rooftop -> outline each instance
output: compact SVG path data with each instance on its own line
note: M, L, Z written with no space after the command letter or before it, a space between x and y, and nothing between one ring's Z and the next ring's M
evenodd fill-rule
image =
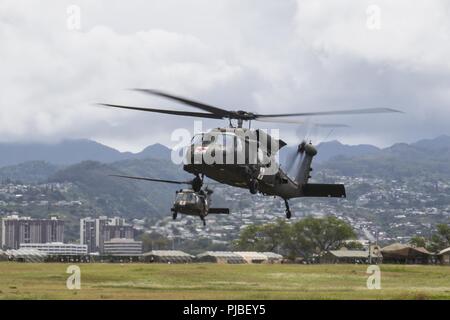
M169 256L174 257L172 256L187 257L192 257L189 254L182 251L176 250L152 250L152 251L144 253L144 256L149 256L153 255L158 256Z

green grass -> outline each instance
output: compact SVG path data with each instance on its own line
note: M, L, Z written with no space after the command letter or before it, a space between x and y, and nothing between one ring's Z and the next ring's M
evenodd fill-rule
M66 281L69 275L66 271L68 264L47 263L41 264L0 262L0 299L450 299L450 267L446 266L381 265L381 290L370 290L366 288L366 266L360 265L238 265L192 264L175 265L157 264L79 264L81 271L81 290L70 291L66 287Z

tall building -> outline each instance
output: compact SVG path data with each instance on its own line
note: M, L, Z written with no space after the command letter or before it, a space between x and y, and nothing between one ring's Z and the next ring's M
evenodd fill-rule
M88 251L89 252L96 252L98 251L98 247L97 242L98 244L97 234L98 234L96 226L97 224L97 219L87 218L83 218L85 219L80 219L80 244L85 245L87 245Z
M64 222L55 217L48 219L33 219L29 217L20 217L17 215L11 215L2 219L2 248L7 249L19 249L21 243L25 244L32 243L63 242Z
M117 217L111 218L103 216L97 218L89 218L80 219L80 244L86 244L89 252L98 252L103 253L104 249L104 243L114 238L129 239L134 239L134 229L132 225L126 223L125 219Z

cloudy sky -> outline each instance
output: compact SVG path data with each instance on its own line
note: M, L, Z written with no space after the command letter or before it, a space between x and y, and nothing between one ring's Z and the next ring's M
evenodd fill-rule
M126 90L135 87L160 89L231 109L243 109L259 113L318 111L355 108L390 107L402 110L406 114L318 117L307 121L349 124L351 128L337 129L330 134L329 129L312 129L310 124L299 128L295 125L269 126L281 128L281 136L291 143L296 141L296 131L319 142L323 139L338 139L347 143L371 143L383 146L402 141L408 142L450 133L450 3L446 0L415 1L363 0L322 1L316 0L214 0L141 0L120 1L116 0L50 1L0 0L0 141L5 142L54 142L62 139L89 138L123 150L136 151L157 141L171 146L171 132L177 128L193 129L193 119L95 107L92 103L103 102L193 110L171 102ZM204 121L204 128L227 124L225 121ZM259 123L261 127L268 128L267 123Z

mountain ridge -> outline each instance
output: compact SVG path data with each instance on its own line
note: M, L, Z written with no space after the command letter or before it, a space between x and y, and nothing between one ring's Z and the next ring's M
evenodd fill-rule
M139 152L135 153L129 152L122 152L110 147L92 140L84 139L79 139L75 140L64 140L56 144L29 143L25 144L0 143L0 168L9 167L28 162L46 162L52 165L61 166L66 166L89 160L105 163L112 163L124 160L153 158L166 160L170 158L171 149L159 143L148 146ZM441 154L450 154L450 136L446 135L442 135L432 139L423 139L409 144L405 143L397 143L385 148L381 148L368 144L350 145L334 140L320 143L317 147L318 153L314 160L317 163L324 163L338 156L351 157L357 157L387 153L394 154L405 153L409 156L416 156L424 150L438 152ZM285 166L290 153L296 152L297 146L287 146L280 150L279 159L281 165Z
M32 161L42 161L57 165L70 165L89 160L110 163L127 159L162 158L166 159L170 155L171 149L163 145L159 144L149 145L141 151L136 153L128 152L121 152L113 148L92 140L86 139L77 139L73 140L64 140L55 144L33 143L0 143L0 167L11 166Z

